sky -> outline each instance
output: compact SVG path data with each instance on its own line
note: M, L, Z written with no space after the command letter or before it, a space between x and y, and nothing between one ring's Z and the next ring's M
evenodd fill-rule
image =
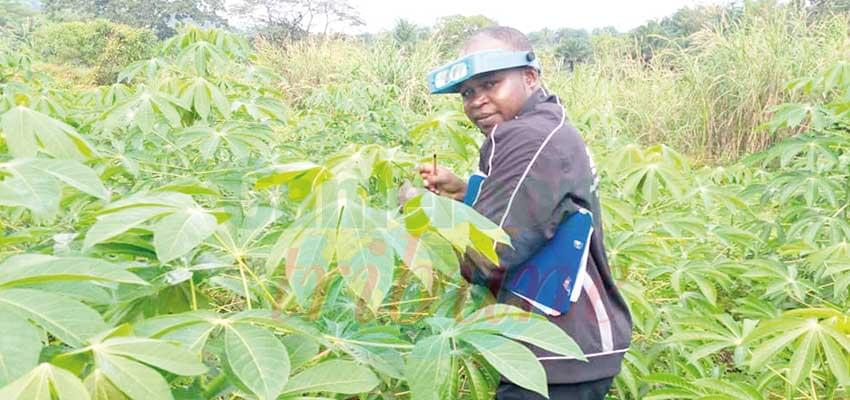
M432 26L439 17L457 14L466 15L484 15L503 25L511 26L525 32L537 31L545 27L555 29L563 27L592 29L598 27L614 26L620 31L626 31L641 25L650 19L660 19L673 13L681 7L703 4L728 4L730 0L529 0L522 1L460 0L349 0L349 4L359 11L360 15L366 22L366 26L354 29L358 33L390 30L398 18L403 18L422 26Z

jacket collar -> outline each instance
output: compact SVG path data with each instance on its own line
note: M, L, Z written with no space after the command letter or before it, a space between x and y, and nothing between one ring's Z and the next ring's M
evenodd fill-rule
M554 96L548 94L546 90L542 86L534 91L525 103L521 111L517 114L517 118L521 117L525 114L531 111L539 104L545 102L554 102Z

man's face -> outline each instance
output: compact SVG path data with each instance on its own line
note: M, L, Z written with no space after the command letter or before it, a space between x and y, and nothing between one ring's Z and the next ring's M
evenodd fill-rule
M532 79L531 75L537 73L529 68L516 68L482 74L468 80L460 86L459 91L463 100L464 111L467 116L485 135L489 135L495 125L512 119L518 114L533 91ZM533 79L536 83L536 74Z
M463 102L465 114L485 135L489 135L495 125L513 119L521 110L527 100L537 87L538 81L537 71L532 68L521 67L510 69L490 72L473 77L462 84L459 89ZM480 51L512 48L509 44L498 39L484 36L474 38L466 44L461 56Z

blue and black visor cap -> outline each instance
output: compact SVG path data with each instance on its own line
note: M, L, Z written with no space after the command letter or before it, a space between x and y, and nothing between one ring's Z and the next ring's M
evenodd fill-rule
M428 82L431 94L456 93L463 82L477 75L494 71L527 66L533 67L540 71L540 64L533 51L521 51L489 50L469 54L429 72L428 77Z

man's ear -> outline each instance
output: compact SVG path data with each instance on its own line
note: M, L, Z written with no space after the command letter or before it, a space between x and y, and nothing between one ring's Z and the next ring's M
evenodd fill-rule
M534 68L529 67L524 69L523 74L523 79L526 87L532 91L536 89L539 85L539 71Z

